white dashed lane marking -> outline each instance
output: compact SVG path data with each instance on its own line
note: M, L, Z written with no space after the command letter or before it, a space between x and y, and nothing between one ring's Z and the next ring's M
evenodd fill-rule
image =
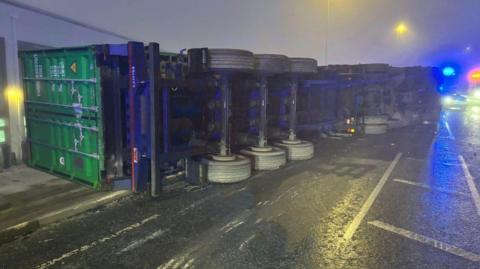
M424 189L431 190L443 193L454 195L462 196L470 198L469 197L471 196L469 194L461 192L456 192L441 188L433 187L427 184L419 183L401 179L393 179L394 182L400 183L413 186L419 187Z
M463 258L475 262L480 262L480 255L475 253L470 252L452 245L448 244L426 236L412 232L402 228L397 227L377 220L375 221L368 222L369 224L381 229L401 236L410 239L446 252Z
M396 166L401 158L403 153L398 153L395 158L391 163L374 189L366 201L363 205L360 211L353 220L347 228L345 233L343 237L346 240L350 240L353 236L361 223L370 209L379 194Z
M467 182L469 188L472 196L472 198L476 207L478 216L480 216L480 195L474 181L474 179L469 170L465 160L463 156L459 155L459 158L461 162L462 166Z
M447 121L443 121L445 122L445 126L447 131L449 135L448 139L449 137L451 140L455 140L455 137L452 132L448 122Z

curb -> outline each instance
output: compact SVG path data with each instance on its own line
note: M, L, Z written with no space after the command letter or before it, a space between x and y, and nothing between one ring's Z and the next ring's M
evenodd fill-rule
M66 218L74 216L89 210L94 209L124 197L130 195L130 191L123 190L121 191L117 191L102 197L93 197L90 199L77 204L73 206L69 206L56 211L51 212L38 217L15 225L4 229L0 231L0 245L13 241L18 237L34 231L42 227Z

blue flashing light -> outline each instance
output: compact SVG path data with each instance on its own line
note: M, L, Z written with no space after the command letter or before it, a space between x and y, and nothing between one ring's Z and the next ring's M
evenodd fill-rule
M442 72L445 77L451 77L456 75L455 69L451 67L447 67L443 68Z

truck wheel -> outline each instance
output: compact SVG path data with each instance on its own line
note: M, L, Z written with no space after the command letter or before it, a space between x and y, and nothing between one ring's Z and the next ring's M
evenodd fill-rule
M256 54L254 55L255 59L255 64L256 70L261 72L274 74L278 74L285 73L289 71L289 66L288 57L283 55L269 54Z
M251 175L251 161L247 158L243 156L239 155L232 155L233 158L217 158L214 156L208 156L202 159L202 164L206 167L207 173L207 181L214 183L234 183L242 181L248 179Z
M278 169L286 164L286 155L285 151L278 147L269 147L261 148L251 147L253 148L241 150L240 153L252 159L253 170L274 170Z
M314 73L318 72L318 64L316 60L315 59L307 58L289 58L290 70L291 73L300 73L298 74L305 73Z
M210 68L214 70L254 70L254 57L253 53L248 51L236 49L209 49L209 56Z
M290 160L307 160L313 158L314 154L314 147L312 143L307 141L299 140L284 140L275 144L276 147L277 146L286 150L287 154L287 159Z

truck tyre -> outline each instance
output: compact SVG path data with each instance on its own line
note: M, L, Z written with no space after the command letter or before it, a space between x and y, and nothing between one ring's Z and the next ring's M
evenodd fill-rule
M209 65L212 70L254 70L254 56L252 52L244 50L234 49L209 49Z
M318 71L318 64L316 60L315 59L307 58L289 58L289 68L291 73L317 73Z
M276 74L280 74L285 73L289 71L289 64L288 57L283 55L271 54L255 54L255 69L260 72L265 73Z
M307 160L313 158L314 154L314 147L312 143L307 141L299 140L285 140L274 144L277 146L286 150L287 154L287 159L292 161L299 160Z
M224 160L215 159L214 156L208 156L202 159L202 163L205 167L207 171L207 181L214 183L234 183L239 182L245 180L249 178L251 174L251 161L247 158L243 156L239 155L233 155L234 159L229 159L227 158Z
M266 147L267 150L260 150L254 147L253 148L241 150L240 153L252 159L252 165L254 170L275 170L280 168L286 164L286 152L278 147Z

